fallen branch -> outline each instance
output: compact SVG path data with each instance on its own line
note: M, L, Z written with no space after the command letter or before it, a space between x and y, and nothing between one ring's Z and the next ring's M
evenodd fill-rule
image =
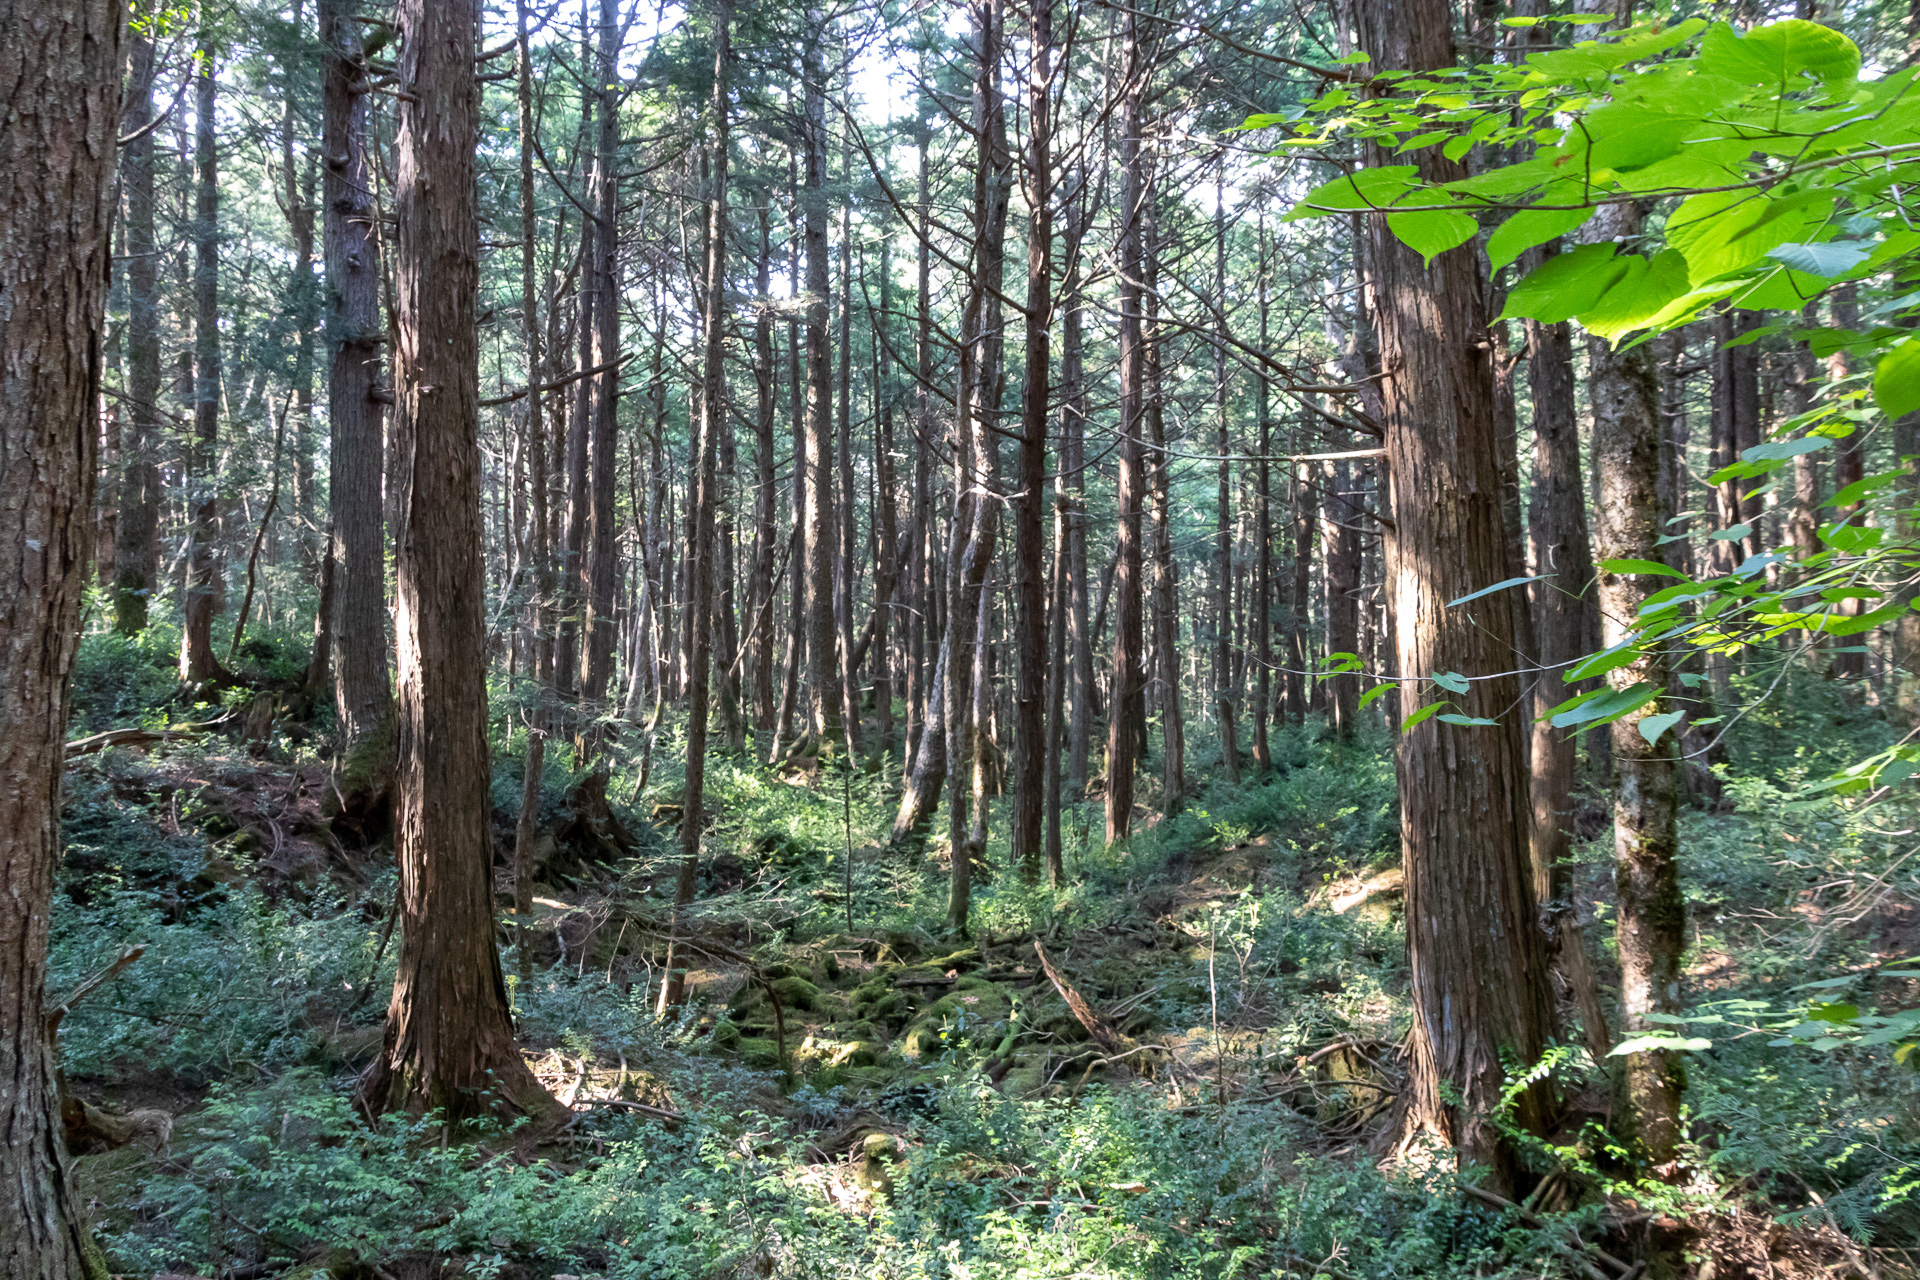
M1135 1042L1113 1028L1100 1018L1080 995L1064 978L1054 966L1041 942L1036 938L1034 947L1044 972L1069 1009L1093 1039L1113 1054L1132 1052L1137 1048Z
M146 943L125 947L116 959L100 970L84 979L46 1015L47 1034L50 1041L54 1038L64 1017L82 999L117 976L141 956L147 948Z
M144 749L160 743L186 739L197 735L198 730L188 729L166 730L150 730L134 728L124 728L104 732L66 743L64 757L68 760L122 746Z

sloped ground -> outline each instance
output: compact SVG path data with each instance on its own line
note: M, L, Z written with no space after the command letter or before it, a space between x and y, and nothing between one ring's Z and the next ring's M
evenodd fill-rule
M1913 1218L1886 1194L1912 1160L1913 1089L1882 1059L1786 1060L1749 1039L1717 1047L1695 1071L1701 1175L1682 1192L1634 1190L1579 1120L1608 1106L1576 1054L1562 1066L1574 1111L1532 1205L1505 1209L1461 1192L1443 1166L1378 1167L1392 1124L1406 1019L1390 779L1373 747L1333 754L1300 740L1276 780L1208 795L1112 855L1072 843L1074 884L1053 896L1004 871L981 888L971 940L938 939L941 860L874 844L887 815L873 795L722 770L696 929L695 1002L679 1017L655 1020L667 838L642 829L643 856L607 867L546 847L529 930L502 929L528 1059L576 1117L562 1134L501 1133L443 1147L431 1122L362 1125L345 1100L353 1075L374 1051L391 968L388 859L328 830L320 765L235 758L214 745L95 756L71 771L66 899L57 922L55 989L65 989L136 941L149 950L69 1017L61 1051L75 1095L117 1111L142 1106L175 1116L171 1143L83 1155L80 1172L114 1259L130 1273L263 1277L882 1275L918 1276L1517 1275L1900 1275ZM1897 944L1911 905L1861 877L1875 910L1761 857L1791 834L1774 819L1702 818L1694 836L1695 987L1704 995L1749 989L1769 965L1798 978L1782 947L1755 947L1751 912L1776 900L1797 929L1883 952ZM511 814L496 814L497 866L503 868Z

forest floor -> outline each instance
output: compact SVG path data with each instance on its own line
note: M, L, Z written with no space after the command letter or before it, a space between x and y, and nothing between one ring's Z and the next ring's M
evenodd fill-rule
M1876 823L1790 800L1786 773L1739 770L1804 730L1787 711L1727 767L1728 798L1686 817L1691 1003L1730 1012L1690 1058L1691 1174L1681 1187L1636 1182L1605 1137L1606 1073L1576 1046L1549 1054L1565 1120L1527 1156L1540 1181L1525 1207L1490 1200L1473 1172L1393 1147L1407 1009L1390 751L1383 735L1343 745L1283 730L1270 777L1204 787L1171 819L1146 810L1128 847L1098 850L1091 803L1069 811L1067 887L1029 884L991 848L968 939L943 937L944 852L885 848L889 788L870 774L777 775L747 761L717 761L690 1004L664 1020L653 1016L673 835L642 817L674 794L670 770L625 815L639 850L606 863L545 840L531 921L502 916L505 963L527 1059L574 1116L561 1133L507 1127L452 1142L431 1119L363 1123L350 1104L353 1078L377 1049L392 969L390 849L328 824L326 765L296 747L208 739L87 755L69 766L64 891L56 913L53 990L66 991L137 944L145 952L67 1016L59 1052L74 1097L136 1119L134 1142L77 1156L80 1181L117 1270L238 1280L789 1276L1690 1276L1908 1275L1920 1232L1920 1077L1881 1048L1813 1051L1750 1031L1808 979L1862 973L1860 998L1888 1008L1920 1004L1920 983L1873 976L1920 944L1920 897ZM1587 800L1577 880L1605 924L1608 901L1603 809ZM503 903L519 777L510 741L496 763L496 866ZM549 774L541 830L564 830L565 769ZM1885 734L1867 715L1845 731Z

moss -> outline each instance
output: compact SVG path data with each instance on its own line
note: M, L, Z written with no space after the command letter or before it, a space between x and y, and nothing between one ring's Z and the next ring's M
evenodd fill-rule
M820 994L819 989L811 982L797 974L775 979L769 984L784 1009L811 1010L816 1008Z
M777 962L766 966L762 970L763 975L771 981L798 976L800 971L790 964L783 962Z
M721 1020L714 1027L710 1036L710 1044L717 1050L737 1050L743 1041L743 1035L738 1025L730 1020Z
M780 1068L780 1055L777 1042L769 1038L742 1037L738 1043L742 1061L749 1067L765 1070Z

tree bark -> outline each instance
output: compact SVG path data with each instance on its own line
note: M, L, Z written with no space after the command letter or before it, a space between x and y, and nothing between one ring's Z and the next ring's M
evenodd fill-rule
M410 462L398 556L399 679L396 853L402 942L382 1053L363 1080L363 1098L370 1111L443 1109L449 1121L512 1109L543 1117L554 1105L517 1052L495 934L488 756L483 562L478 450L478 234L475 181L479 91L473 72L479 0L401 0L396 16L404 41L396 75L400 89L395 198L396 427L399 445Z
M1025 328L1025 359L1018 480L1013 502L1015 579L1018 613L1012 809L1009 828L1010 856L1030 879L1038 878L1043 852L1048 760L1055 751L1045 732L1049 632L1044 552L1045 473L1051 390L1049 330L1051 325L1053 169L1051 151L1053 0L1030 0L1027 191L1030 200Z
M1214 346L1217 476L1215 524L1215 606L1213 668L1214 702L1219 726L1223 772L1230 786L1240 782L1236 720L1236 682L1233 648L1234 519L1232 508L1232 445L1228 404L1227 339L1227 244L1225 190L1225 159L1216 175L1214 306L1223 328Z
M115 629L123 635L137 635L147 626L151 597L158 583L158 525L161 479L157 458L160 433L158 406L161 385L157 242L155 233L154 136L147 129L154 117L153 80L156 72L154 44L149 34L132 36L127 77L129 93L121 125L122 134L141 134L121 150L122 180L125 202L126 275L128 304L128 425L122 440L123 465L114 546Z
M184 600L179 676L183 685L197 687L230 678L213 650L212 629L220 591L220 570L216 544L220 511L220 488L215 473L221 391L221 350L218 323L218 161L215 128L216 81L214 35L204 24L198 38L197 67L194 79L196 121L194 139L195 215L191 234L193 243L194 360L192 429L188 454L191 514L189 578ZM203 24L208 21L203 9L197 16Z
M1131 831L1138 724L1144 724L1143 611L1141 524L1145 355L1142 344L1144 259L1143 241L1146 195L1141 139L1146 68L1139 17L1130 8L1122 16L1122 105L1118 155L1122 182L1118 254L1120 421L1116 499L1118 555L1115 586L1116 610L1112 695L1108 718L1105 836L1109 844L1125 839Z
M828 252L826 78L824 51L826 17L817 3L809 3L806 14L807 33L803 67L805 112L803 126L805 184L803 193L806 318L805 460L808 480L804 518L808 606L806 651L811 731L825 743L840 734L843 699L836 662L835 587L836 542L838 535L834 489L831 359L828 320Z
M1355 481L1349 460L1339 459L1322 465L1320 476L1327 489L1320 509L1324 552L1326 662L1332 666L1343 654L1364 662L1360 653L1358 596L1361 588L1361 544L1359 523L1364 512L1354 492ZM1327 727L1340 739L1351 739L1357 726L1361 676L1352 673L1327 677L1320 682L1326 696Z
M322 233L327 289L325 316L329 355L328 412L331 440L329 489L334 567L334 701L343 741L336 779L347 815L361 822L373 816L384 827L393 766L393 734L385 570L384 462L382 404L375 398L386 331L380 313L381 278L367 137L367 69L359 25L347 0L322 0L318 6L319 34L324 51Z
M1403 703L1411 712L1425 677L1451 671L1473 680L1469 693L1452 698L1466 715L1501 720L1493 726L1450 725L1432 717L1400 736L1397 753L1408 938L1414 1009L1406 1119L1409 1138L1423 1131L1455 1145L1462 1160L1489 1165L1496 1185L1511 1188L1516 1169L1512 1149L1490 1122L1505 1087L1503 1052L1534 1063L1554 1032L1554 1011L1527 860L1528 803L1519 726L1507 713L1520 694L1512 669L1512 611L1504 599L1488 609L1449 608L1446 602L1497 582L1506 570L1491 364L1475 249L1442 253L1429 267L1390 232L1383 214L1366 215L1367 258L1380 351L1383 424L1394 527L1387 552ZM1358 44L1379 68L1424 70L1455 65L1451 10L1442 0L1360 0L1351 7ZM1513 1119L1528 1130L1544 1131L1551 1108L1543 1088L1522 1093ZM1465 169L1429 150L1419 160L1422 178L1442 182L1465 178ZM1391 163L1378 144L1368 143L1368 165Z
M686 973L681 934L696 886L702 831L711 674L713 615L709 606L715 594L715 519L718 439L725 426L727 407L724 367L728 146L728 81L732 0L714 0L715 44L712 93L711 178L708 190L703 324L702 415L694 447L693 508L694 537L689 547L689 613L691 620L685 782L680 828L680 848L670 938L658 1008L662 1012L684 1002Z
M0 1273L19 1280L107 1280L106 1263L90 1238L83 1205L71 1187L59 1111L56 1066L46 1027L47 941L59 844L57 829L71 677L92 548L99 392L120 96L124 4L109 0L26 3L0 1L0 156L10 180L0 186L0 410L0 492L9 569L0 579L0 724L0 767L7 781L0 795L0 965L0 1219Z
M1642 647L1634 661L1607 674L1614 690L1651 687L1654 700L1610 725L1614 772L1614 838L1618 952L1622 971L1623 1030L1630 1035L1662 1030L1654 1017L1678 1014L1685 917L1677 860L1678 734L1670 726L1650 743L1643 731L1648 718L1669 711L1672 676L1661 644ZM1599 483L1595 536L1600 560L1634 559L1664 564L1664 549L1659 543L1667 514L1659 494L1659 394L1651 347L1644 344L1622 351L1591 343L1589 392L1594 412L1594 450ZM1622 1078L1631 1127L1649 1164L1671 1167L1679 1141L1684 1075L1677 1054L1660 1051L1628 1054ZM1647 598L1668 583L1664 576L1601 571L1597 587L1607 646L1626 642ZM1633 205L1612 205L1598 213L1593 235L1624 244L1640 234L1641 214Z

